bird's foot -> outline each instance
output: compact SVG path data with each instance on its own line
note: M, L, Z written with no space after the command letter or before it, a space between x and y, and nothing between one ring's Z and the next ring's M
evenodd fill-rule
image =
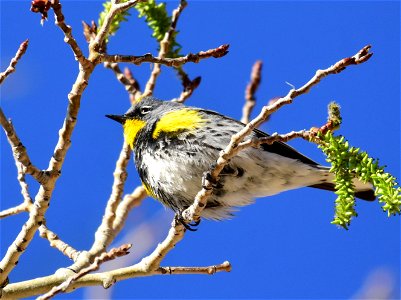
M207 189L205 190L210 190L217 187L218 185L218 181L213 178L210 172L211 171L207 171L203 173L202 180L202 188ZM208 184L208 182L211 183L212 187L211 188Z
M197 227L200 224L201 220L200 218L199 220L189 223L187 223L182 216L182 214L181 212L177 212L175 216L177 222L178 222L184 226L187 230L192 231L197 231L197 229L193 227Z

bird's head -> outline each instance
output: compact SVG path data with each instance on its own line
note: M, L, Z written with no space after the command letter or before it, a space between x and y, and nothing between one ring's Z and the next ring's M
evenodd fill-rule
M141 98L131 106L125 114L121 115L107 115L105 116L123 125L125 141L130 145L133 150L135 142L139 132L145 128L152 134L152 129L157 122L167 113L181 108L184 105L167 101L162 101L152 97L145 97ZM168 125L171 129L173 125L169 124ZM162 128L162 130L167 129L168 128Z

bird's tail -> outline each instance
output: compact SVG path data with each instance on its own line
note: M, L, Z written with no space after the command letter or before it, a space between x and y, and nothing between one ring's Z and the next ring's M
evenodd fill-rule
M354 177L353 182L355 189L355 197L363 200L370 201L374 201L376 198L373 186L369 183L365 183L355 178ZM327 176L327 181L314 185L308 186L314 188L315 188L332 191L335 191L334 176L332 173L329 173L329 176ZM318 167L328 172L328 168L320 166Z

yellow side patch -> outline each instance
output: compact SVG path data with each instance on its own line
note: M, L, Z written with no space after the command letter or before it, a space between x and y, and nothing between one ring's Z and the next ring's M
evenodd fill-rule
M149 197L150 196L154 198L157 199L157 197L153 192L153 191L148 185L143 182L142 183L142 184L145 190Z
M173 111L169 112L162 116L156 124L155 130L153 132L152 136L155 140L162 132L173 136L177 136L181 132L186 131L190 131L198 128L202 126L206 121L202 117L198 111L189 109L180 109L182 110Z
M142 121L143 120L131 119L127 119L124 124L123 126L124 130L124 136L126 143L130 144L131 149L133 149L135 142L136 137L139 131L145 126L146 122Z

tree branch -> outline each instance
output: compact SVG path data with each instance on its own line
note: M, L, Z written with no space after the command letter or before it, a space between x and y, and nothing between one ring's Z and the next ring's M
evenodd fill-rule
M63 254L69 258L74 261L76 260L80 253L80 252L61 240L58 236L58 235L48 229L46 225L42 224L39 228L39 232L41 237L47 239L49 242L51 247L53 247L60 251Z
M0 287L7 281L8 275L18 263L19 258L28 246L32 239L36 231L44 222L44 216L48 208L53 191L67 152L71 144L71 136L75 126L80 104L81 97L88 83L89 78L93 70L95 65L92 63L81 67L75 82L68 96L69 102L66 115L63 126L59 131L59 138L55 148L54 153L50 160L48 168L46 172L49 176L47 182L42 182L38 192L35 198L35 202L30 211L29 218L18 235L13 243L9 247L4 257L0 263ZM1 111L0 116L1 123L6 125L7 136L14 142L17 142L16 136L12 135L13 131L11 125L4 122L5 118ZM29 170L31 164L27 155L24 155L25 161ZM16 143L16 146L23 146L19 143ZM18 151L25 151L23 148ZM37 169L32 170L37 172Z
M107 68L113 71L116 76L117 80L122 84L124 85L125 89L129 94L130 95L130 99L131 105L140 94L140 90L138 82L133 78L132 74L127 67L126 69L125 67L124 74L121 70L118 64L117 63L113 63L105 62L104 65Z
M123 215L118 215L120 224L114 225L116 214L116 210L120 203L124 185L127 177L126 167L129 161L131 154L131 148L125 143L124 143L118 159L116 163L116 167L114 173L114 180L111 194L108 201L102 221L95 234L95 240L90 250L81 252L75 263L68 268L77 272L88 265L99 255L104 252L121 229L126 217L128 216L128 211L124 211Z
M120 232L124 225L128 215L131 210L135 207L139 206L146 197L148 196L143 186L138 186L132 193L124 196L123 199L118 206L116 211L116 215L113 224L113 230L116 232Z
M72 283L66 291L69 292L80 287L89 286L103 286L104 288L108 288L118 281L140 277L156 275L167 275L190 274L201 274L212 275L218 272L230 272L231 266L229 262L225 262L216 266L196 267L160 267L151 272L147 272L143 271L142 267L137 264L132 266L111 271L86 275ZM65 277L53 275L43 277L7 285L3 291L3 295L4 299L13 299L27 297L47 292L50 288L61 284L65 281Z
M106 16L102 25L98 30L97 34L94 40L90 42L89 48L91 53L90 58L92 61L96 56L95 52L98 54L106 38L115 15L134 6L135 5L140 2L144 2L144 0L130 0L125 2L117 4L118 3L113 3L110 10Z
M125 244L119 247L111 249L108 253L102 253L100 256L96 257L94 262L89 266L81 270L80 272L64 281L63 283L53 288L48 292L42 296L37 298L37 300L45 300L49 299L53 297L59 293L64 292L75 282L80 278L92 271L98 270L101 264L108 261L115 259L115 258L129 254L128 250L131 248L132 244Z
M75 58L82 66L86 66L89 62L85 57L77 43L72 34L72 30L71 26L70 26L65 23L65 19L63 14L62 11L62 7L59 1L60 0L53 0L52 7L54 11L55 15L55 23L63 32L65 36L64 41L65 42L69 45L74 54Z
M196 77L192 80L191 81L187 73L183 70L182 66L177 68L176 69L178 73L178 74L181 79L183 90L178 98L171 100L174 102L183 103L191 96L195 89L199 86L201 82L201 78L200 76Z
M0 123L4 130L6 134L9 143L12 149L14 158L16 163L23 165L23 172L30 175L36 179L40 183L44 183L47 179L47 174L40 170L32 164L26 149L20 140L13 126L11 121L7 120L7 119L0 107Z
M249 122L251 114L256 102L255 94L259 86L261 81L262 61L256 61L254 64L252 69L250 82L248 84L246 89L245 96L246 101L243 107L241 122L245 124Z
M11 73L15 72L15 68L19 60L23 56L27 49L28 47L29 41L28 39L26 40L20 44L19 49L18 49L16 54L12 60L11 60L9 65L5 71L1 73L0 74L0 85Z
M185 227L179 222L174 218L167 236L163 242L159 243L155 250L149 255L141 260L141 262L137 265L147 272L151 272L159 268L161 262L170 250L172 250L178 242L179 242L183 239L185 232Z
M223 263L218 265L203 267L159 267L158 271L161 271L162 274L166 273L167 274L173 275L184 274L205 274L212 275L218 272L224 271L229 272L231 271L231 265L227 260Z
M95 234L95 240L91 248L90 253L96 256L97 255L105 250L108 245L112 242L114 238L116 233L113 229L113 223L115 219L116 215L116 211L122 197L124 185L128 175L126 168L129 162L131 155L131 150L128 144L124 143L118 159L116 163L114 174L114 182L112 188L112 192L107 203L104 216L101 224Z
M26 204L24 203L22 203L14 207L6 209L0 212L0 219L4 218L9 216L18 214L22 212L28 212L29 210Z
M160 42L160 48L158 58L165 58L168 53L169 53L171 45L171 41L173 38L176 31L176 26L180 15L187 5L187 3L185 0L181 0L179 6L173 11L171 25L169 29L165 34L163 38ZM157 78L161 72L161 64L155 63L149 79L147 82L145 89L142 96L151 96L153 93Z
M118 55L113 55L101 54L99 58L102 62L121 62L132 63L138 65L146 62L162 64L168 66L178 67L188 62L192 62L197 63L202 59L211 58L209 57L219 58L227 54L229 45L225 44L216 48L207 50L208 51L202 51L198 53L194 54L191 53L185 56L177 58L163 58L155 57L150 53L140 56Z

